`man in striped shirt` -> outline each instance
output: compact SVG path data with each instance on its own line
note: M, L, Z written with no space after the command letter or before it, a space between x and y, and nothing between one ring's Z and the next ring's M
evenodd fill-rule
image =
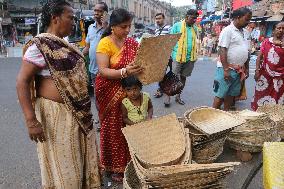
M171 26L166 24L165 21L165 17L164 13L158 13L155 15L155 19L156 21L157 27L155 31L155 36L164 35L169 34L171 30ZM156 93L153 95L157 98L159 98L163 96L163 95L162 91L158 88Z
M171 27L171 26L166 24L165 21L165 17L164 13L158 13L155 15L155 19L156 21L157 27L155 31L155 36L163 35L168 34L170 33Z

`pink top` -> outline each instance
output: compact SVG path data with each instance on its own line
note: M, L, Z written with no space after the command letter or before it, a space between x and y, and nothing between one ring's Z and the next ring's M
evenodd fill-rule
M38 48L37 48L36 44L34 44L29 47L28 48L25 53L23 57L23 60L29 63L33 64L37 66L42 69L37 73L37 75L46 76L50 76L50 72L48 68L45 60L42 54Z

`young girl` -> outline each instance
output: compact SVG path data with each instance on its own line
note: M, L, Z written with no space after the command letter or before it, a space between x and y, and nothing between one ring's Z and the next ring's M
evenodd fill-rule
M142 84L138 79L133 76L129 76L131 77L123 78L121 82L123 88L126 93L127 97L122 100L122 104L121 106L123 118L124 123L127 125L132 125L152 118L153 112L153 108L151 100L148 93L142 92L141 93L142 88Z

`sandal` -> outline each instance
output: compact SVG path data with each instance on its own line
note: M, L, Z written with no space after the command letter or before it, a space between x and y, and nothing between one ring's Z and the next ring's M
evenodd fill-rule
M122 183L123 181L124 176L123 175L122 173L113 173L111 177L112 180L116 182Z
M156 93L154 95L155 98L159 98L163 96L163 93L159 90L161 89L157 89Z
M180 97L176 97L175 101L179 104L181 105L185 105L185 103Z

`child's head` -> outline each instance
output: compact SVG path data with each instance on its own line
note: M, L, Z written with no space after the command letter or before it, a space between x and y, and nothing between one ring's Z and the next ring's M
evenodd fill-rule
M122 87L126 93L127 97L131 99L135 100L140 97L140 95L142 88L142 84L137 78L133 76L128 76L130 77L124 78L121 80Z

